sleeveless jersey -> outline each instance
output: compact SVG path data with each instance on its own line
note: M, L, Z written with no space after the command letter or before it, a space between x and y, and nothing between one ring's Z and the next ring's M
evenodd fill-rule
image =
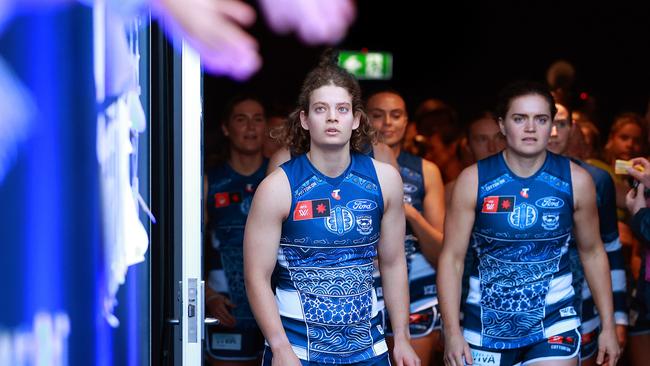
M279 272L276 298L285 331L296 355L301 359L318 363L349 364L363 361L384 353L387 349L378 314L372 276L384 207L381 190L371 158L361 154L351 153L351 164L342 175L336 178L327 177L317 170L305 155L298 156L281 166L289 180L292 194L290 215L283 224L278 255Z
M410 312L414 313L433 306L437 304L437 298L435 270L422 254L418 239L407 221L405 236L405 250L408 272L410 303ZM399 170L403 183L404 202L410 204L419 212L423 213L423 201L425 193L422 158L402 151L397 159ZM380 304L383 308L383 300L381 284L378 271L375 271L375 282Z
M243 241L244 229L250 207L255 190L264 177L269 161L265 159L263 163L257 171L249 176L243 176L235 171L226 163L208 172L208 188L207 201L209 225L212 235L212 260L208 262L209 278L208 285L217 292L227 293L231 299L238 306L232 309L232 313L239 321L247 319L254 322L252 312L249 305L244 286L243 269Z
M585 169L592 177L596 190L600 235L605 247L608 256L613 293L615 322L619 324L628 325L625 261L619 236L617 219L615 190L614 183L607 171L576 159L570 159L575 163ZM575 240L570 247L573 265L574 284L579 281L575 287L580 299L582 325L580 331L584 334L594 331L600 326L600 319L591 292L584 276L584 271L580 261Z
M464 306L464 336L469 343L494 349L511 349L520 348L564 332L578 328L581 322L573 305L574 293L568 247L572 235L573 219L573 200L570 163L566 158L548 152L543 165L535 174L527 178L517 177L507 166L501 152L478 162L478 185L476 213L471 243L477 259L471 272L469 293Z

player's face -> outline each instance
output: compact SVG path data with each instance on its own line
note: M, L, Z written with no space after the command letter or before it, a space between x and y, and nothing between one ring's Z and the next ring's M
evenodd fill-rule
M381 133L385 143L392 147L401 143L404 137L408 121L405 104L404 100L399 95L388 92L383 92L373 95L368 101L367 108L369 118L374 128Z
M257 153L261 151L265 139L266 121L263 107L257 101L251 100L245 100L235 105L228 120L223 126L224 135L229 138L231 149L239 151L243 153Z
M633 123L628 123L618 130L612 137L610 143L610 147L615 158L626 160L639 156L641 152L642 131L640 127Z
M338 86L330 85L325 85L313 91L310 96L309 111L301 111L300 115L302 127L310 132L311 144L330 147L341 147L349 144L353 129L358 128L360 121L359 116L355 116L354 113L351 96L346 89Z
M546 149L550 135L552 124L551 109L546 99L541 96L533 94L516 97L512 101L504 119L499 118L499 125L502 133L505 135L507 148L520 155L530 157L540 154Z
M483 159L500 151L505 148L505 139L500 130L498 125L494 119L485 117L471 124L469 132L469 139L468 143L471 151L476 161Z
M552 123L551 135L547 147L551 152L562 155L566 152L568 147L571 133L572 122L570 121L569 114L566 108L560 105L556 105L558 111Z

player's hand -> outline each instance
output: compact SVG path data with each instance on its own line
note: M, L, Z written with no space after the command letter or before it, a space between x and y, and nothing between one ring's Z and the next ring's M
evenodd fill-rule
M615 329L611 327L611 329L602 331L599 336L598 343L598 352L596 362L598 365L609 366L615 366L617 363L620 356L620 349L619 347Z
M269 25L273 30L279 33L288 33L294 31L306 44L334 44L342 40L355 17L355 3L351 0L260 0L260 4Z
M239 80L247 79L261 67L261 59L258 53L258 45L256 40L242 29L253 24L256 18L255 10L249 5L240 0L152 0L152 8L153 14L164 22L166 30L172 33L176 40L180 37L184 39L200 54L202 64L208 72L219 75L226 75Z
M215 293L209 296L206 300L206 309L209 315L216 318L220 321L220 325L231 328L236 325L236 318L232 315L231 310L237 306L230 301L227 297L221 294Z

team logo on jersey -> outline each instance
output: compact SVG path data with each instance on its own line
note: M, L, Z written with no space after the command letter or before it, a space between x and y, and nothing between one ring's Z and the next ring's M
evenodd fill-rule
M347 203L346 206L347 207L352 210L357 211L371 211L377 208L377 204L373 201L365 199L357 199Z
M552 196L547 196L549 197L544 197L537 200L535 203L536 206L542 208L560 208L564 206L565 202L560 198Z
M229 193L227 192L219 192L214 195L215 202L214 207L216 208L220 208L229 206L230 202Z
M523 204L516 205L513 210L508 217L508 221L511 227L521 230L524 230L533 226L537 221L538 215L538 211L533 205L522 203Z
M481 213L507 213L512 212L515 206L515 196L489 196L484 198Z
M236 204L241 203L242 199L240 192L219 192L214 195L215 202L214 207L217 208L227 207L231 204Z
M360 234L365 235L369 235L372 231L373 227L372 226L372 217L367 215L359 215L361 216L357 216L356 220L357 230Z
M296 205L293 214L293 220L297 221L321 218L325 218L330 216L330 202L328 198L324 199L311 200L303 201L299 201Z
M326 218L325 223L327 230L335 234L342 235L350 231L355 225L355 217L353 213L347 207L343 206L337 206L330 211L330 215Z
M528 198L529 196L528 194L529 188L522 188L521 192L520 190L520 195L524 198Z
M334 199L339 200L341 199L341 196L339 195L340 189L336 189L332 191L331 195Z
M247 215L249 212L252 200L252 196L249 196L243 199L241 206L240 204L240 209L242 213L242 214Z
M559 213L549 213L547 212L542 214L542 227L547 230L554 230L558 228L559 226Z
M253 184L249 183L247 183L245 187L245 191L248 193L253 193L255 188Z
M403 189L404 193L413 193L417 191L417 187L414 185L410 183L404 183L403 185Z

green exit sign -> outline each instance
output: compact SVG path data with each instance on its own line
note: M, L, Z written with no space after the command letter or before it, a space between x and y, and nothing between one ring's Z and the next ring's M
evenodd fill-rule
M392 54L385 52L368 52L346 51L341 51L339 55L339 65L355 76L359 79L384 80L388 80L392 78Z

